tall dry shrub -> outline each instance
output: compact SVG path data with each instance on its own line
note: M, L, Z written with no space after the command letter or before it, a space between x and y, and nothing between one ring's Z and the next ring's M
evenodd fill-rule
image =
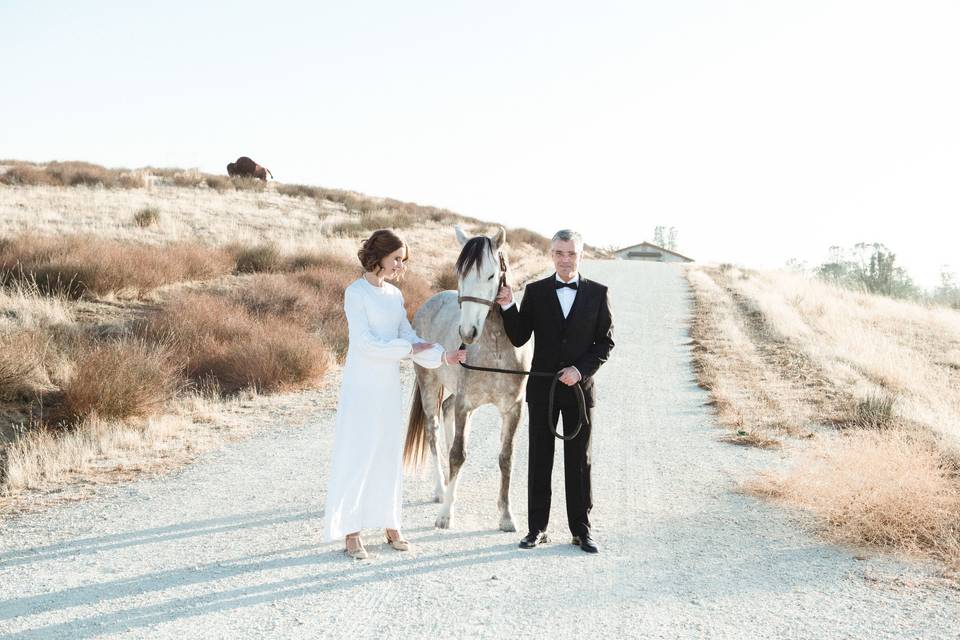
M331 357L321 341L296 324L283 322L257 324L247 341L230 344L205 362L204 374L216 379L222 392L229 394L248 388L261 392L267 392L297 388L319 381L331 365Z
M397 285L403 294L405 308L409 319L412 320L414 314L427 299L432 296L435 292L429 281L419 274L408 271Z
M32 329L0 332L0 400L17 400L36 392L49 383L43 368L45 354L48 347L49 337L41 328L30 328Z
M252 316L242 303L218 295L191 293L174 299L143 321L138 330L140 334L152 340L167 341L185 363L186 374L197 384L219 388L222 393L231 394L245 388L267 391L307 384L320 378L329 366L329 356L319 336L312 335L303 325L287 320Z
M136 226L143 227L148 227L154 225L159 221L160 217L159 209L157 207L149 206L140 209L133 215L133 221Z
M0 177L0 182L7 184L22 185L67 186L102 186L106 188L113 188L117 187L128 188L143 186L142 177L138 178L135 173L124 169L108 169L102 166L85 162L69 161L67 162L52 162L41 164L18 162Z
M361 211L359 215L349 220L333 223L328 226L327 231L330 235L344 237L352 237L379 229L401 229L411 227L420 221L416 214L405 212L401 210L393 210L382 207L376 208L367 208Z
M228 248L235 256L236 272L241 273L272 272L281 270L283 266L283 257L277 245L273 243L263 243L257 245L249 246L233 245Z
M191 170L186 170L174 173L172 180L173 184L178 187L189 188L197 188L203 185L205 182L204 176L199 171Z
M38 167L26 165L16 165L7 170L6 172L0 175L0 183L10 185L49 186L62 186L58 178L48 173L43 169Z
M277 192L281 194L293 197L297 197L317 199L323 197L323 188L300 184L279 184L276 188Z
M63 384L60 405L55 411L56 418L74 421L93 415L110 419L122 419L156 412L173 396L181 382L179 362L169 345L126 338L106 342L89 344L79 351L73 376Z
M450 261L439 268L435 276L433 284L434 289L438 291L457 290L459 284L459 280L456 268L455 261Z
M239 191L247 191L260 192L265 190L267 183L257 178L249 177L232 177L231 180L234 188Z
M248 341L254 330L254 321L241 306L222 297L208 293L191 293L179 296L167 302L158 310L141 321L137 328L138 334L151 341L170 344L174 350L184 358L186 376L200 382L207 371L205 363L222 351L229 344Z
M960 482L951 463L927 435L897 429L879 432L872 430L851 430L841 436L822 439L803 453L786 472L767 475L746 485L751 492L775 498L812 513L828 536L840 542L863 544L899 551L930 553L960 567Z
M316 294L316 305L313 315L316 330L326 344L332 349L339 361L345 357L348 345L348 328L344 314L343 306L344 290L352 282L361 275L362 269L358 262L352 262L346 259L336 259L320 265L313 266L290 276L298 282L310 287Z
M229 177L208 174L204 174L204 179L208 187L221 193L228 190L234 190L234 185Z
M510 228L507 233L508 242L512 245L517 246L522 243L526 244L545 252L550 250L550 239L534 231L524 228Z
M258 274L247 279L242 286L231 294L231 299L244 307L249 314L256 318L265 320L284 319L306 327L312 328L318 325L317 311L322 308L317 291L287 274Z
M202 280L229 273L233 267L233 261L226 251L193 243L175 243L163 246L150 246L79 235L54 238L22 233L11 238L0 239L0 285L21 281L33 282L42 292L76 298L92 295L97 296L128 291L139 295L162 285L183 281Z

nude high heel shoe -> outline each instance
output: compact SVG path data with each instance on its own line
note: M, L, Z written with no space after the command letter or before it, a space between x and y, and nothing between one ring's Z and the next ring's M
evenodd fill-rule
M359 535L346 536L345 547L345 553L354 559L360 560L369 558L369 554L364 547ZM351 545L352 542L356 544Z
M395 550L400 551L408 551L410 547L409 542L404 539L398 530L397 534L398 538L391 539L390 534L385 532L386 541L389 546Z

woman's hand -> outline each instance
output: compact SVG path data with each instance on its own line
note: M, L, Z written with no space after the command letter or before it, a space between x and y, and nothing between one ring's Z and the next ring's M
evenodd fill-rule
M433 343L422 342L418 343L413 343L411 353L416 354L432 347Z
M467 353L465 349L460 350L447 352L444 353L444 362L449 365L452 365L456 363L465 363L466 359Z

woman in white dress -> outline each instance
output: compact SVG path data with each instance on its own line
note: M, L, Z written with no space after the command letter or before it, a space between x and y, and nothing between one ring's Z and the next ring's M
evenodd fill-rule
M357 255L366 272L345 289L344 307L349 327L349 346L342 377L325 510L324 540L329 541L344 537L347 555L360 559L369 557L360 538L360 530L370 528L384 528L387 543L395 550L409 550L409 544L400 534L402 489L403 412L399 371L399 361L408 357L427 367L465 362L466 351L445 353L440 346L426 342L417 336L408 321L400 290L386 280L398 280L403 274L408 256L405 243L390 230L377 230L363 243Z

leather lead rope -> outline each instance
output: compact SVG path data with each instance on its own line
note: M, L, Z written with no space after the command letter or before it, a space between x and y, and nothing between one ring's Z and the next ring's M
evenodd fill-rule
M463 367L470 370L515 375L527 375L533 377L552 377L548 398L548 427L555 437L564 440L572 440L577 436L584 425L590 425L587 415L585 398L582 387L579 381L573 386L578 403L578 422L572 433L561 435L553 424L553 414L555 395L555 390L562 372L550 373L546 372L514 370L473 366L465 363L459 363ZM462 342L458 350L466 348Z

